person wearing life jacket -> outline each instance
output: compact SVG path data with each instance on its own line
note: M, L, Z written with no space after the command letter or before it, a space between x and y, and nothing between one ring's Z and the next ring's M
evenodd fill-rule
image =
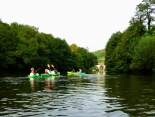
M30 76L34 75L35 73L35 71L33 67L31 69Z
M81 68L80 70L79 68L79 72L82 72Z
M55 74L55 70L53 70L52 69L51 74Z
M47 69L45 69L45 74L49 74L49 70Z
M75 70L73 68L71 72L75 72Z

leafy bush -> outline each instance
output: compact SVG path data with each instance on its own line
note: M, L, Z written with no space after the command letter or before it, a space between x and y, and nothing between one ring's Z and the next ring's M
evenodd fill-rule
M155 68L155 48L154 50L155 46L155 36L144 36L146 37L142 37L141 41L140 39L138 46L137 44L137 47L135 47L134 52L132 63L131 62L130 68L133 70L148 70L146 71L154 70Z

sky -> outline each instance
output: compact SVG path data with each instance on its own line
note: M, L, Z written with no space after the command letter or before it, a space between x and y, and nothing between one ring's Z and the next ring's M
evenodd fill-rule
M105 47L112 34L118 31L123 32L129 26L129 22L131 18L135 15L135 9L138 4L142 2L142 0L0 0L0 17L1 21L10 24L16 22L19 24L34 26L38 28L39 32L43 32L47 34L52 34L56 38L58 37L65 40L69 45L76 44L77 46L85 48L89 50L89 52L93 52L98 50L105 49Z

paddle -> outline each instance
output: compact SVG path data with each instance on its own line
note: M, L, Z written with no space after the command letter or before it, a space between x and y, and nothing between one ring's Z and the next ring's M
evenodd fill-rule
M51 72L50 65L51 64L47 64L48 69L49 67L49 72Z
M35 72L35 73L40 70L42 69L40 68L38 68Z
M38 76L40 75L36 72L42 69L40 68L38 68L38 69L34 71L34 74Z
M56 74L58 74L58 73L53 64L51 65L55 70Z
M48 64L47 65L47 66L50 70L50 65Z

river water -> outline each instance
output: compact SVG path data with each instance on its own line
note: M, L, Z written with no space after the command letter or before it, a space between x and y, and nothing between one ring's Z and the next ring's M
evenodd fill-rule
M60 76L55 77L43 78L41 77L33 79L27 78L26 76L18 77L4 77L0 78L0 117L54 117L58 116L65 117L120 117L151 116L155 116L155 75L137 75L115 74L111 75L105 74L86 74L85 76L73 77Z

